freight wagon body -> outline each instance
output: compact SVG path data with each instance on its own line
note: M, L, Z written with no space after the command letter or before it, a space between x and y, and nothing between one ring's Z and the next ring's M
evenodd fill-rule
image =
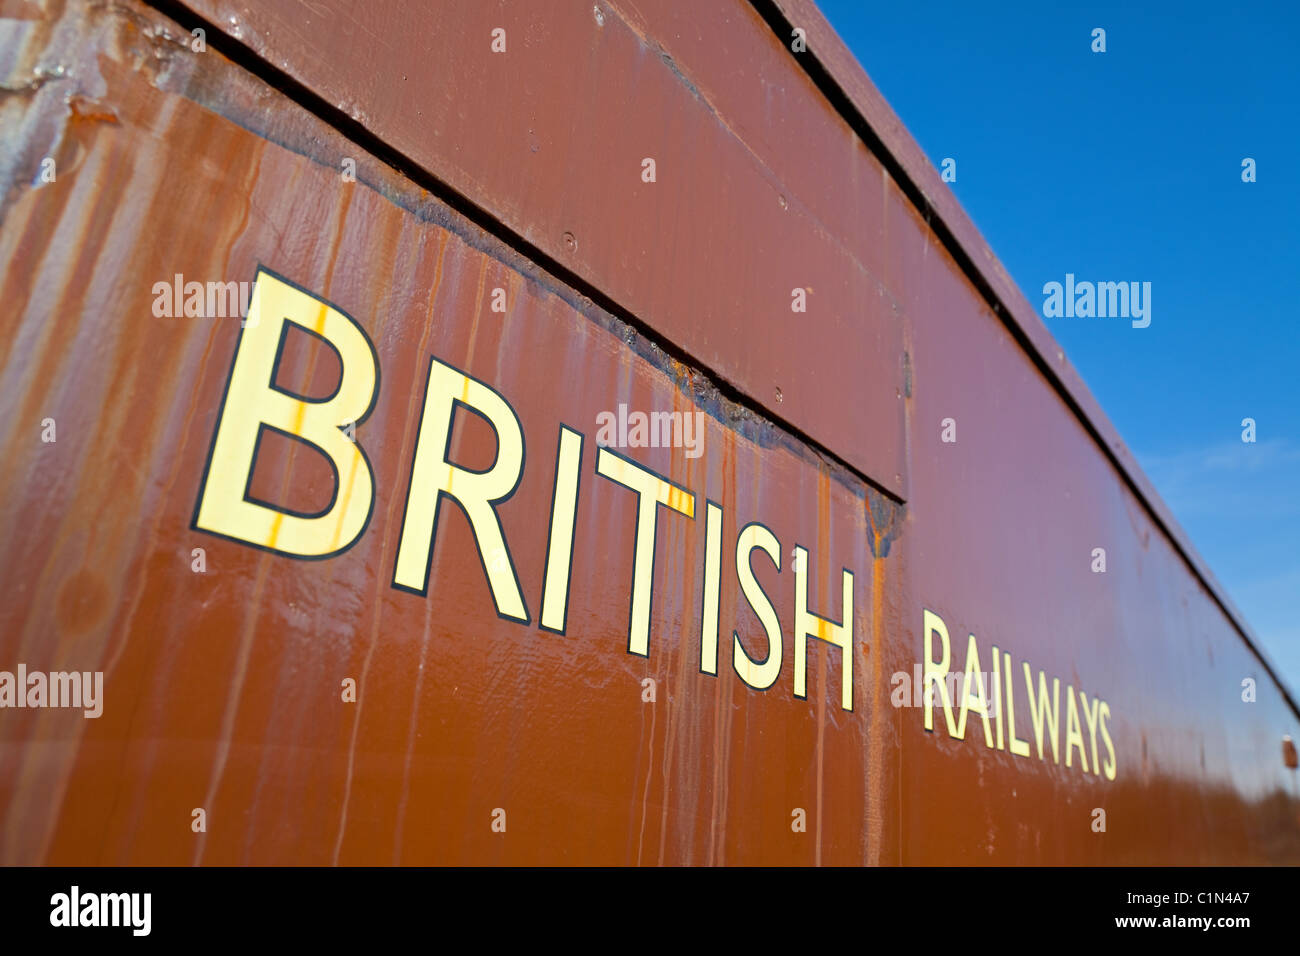
M1295 706L1243 623L1042 325L855 62L807 0L506 2L5 0L0 5L0 262L0 582L0 860L8 864L531 863L673 864L1248 863L1300 861L1300 800L1283 741L1300 735Z

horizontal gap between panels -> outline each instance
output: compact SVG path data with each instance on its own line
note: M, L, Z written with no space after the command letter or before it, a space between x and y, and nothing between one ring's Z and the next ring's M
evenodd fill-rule
M762 417L872 489L899 504L905 500L793 423L776 414L670 340L588 280L564 265L472 200L422 166L419 161L391 145L279 67L272 64L248 46L178 0L140 0L188 30L203 28L206 44L387 165L499 241L630 327L673 359L700 372L724 399Z

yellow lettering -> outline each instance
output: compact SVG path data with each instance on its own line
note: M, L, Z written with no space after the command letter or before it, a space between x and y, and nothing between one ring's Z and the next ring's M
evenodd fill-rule
M705 566L700 661L700 672L717 675L718 649L721 549L722 545L722 508L711 502L706 502Z
M544 572L542 605L540 627L563 635L566 625L573 538L576 525L576 508L579 486L579 471L582 454L583 434L562 425L560 431L548 548L547 564Z
M924 667L922 684L924 701L924 726L926 730L933 730L933 687L937 686L940 696L949 735L954 738L958 736L945 680L949 670L950 652L950 639L944 622L937 614L923 608L923 653ZM942 651L940 659L935 660L931 653L933 646L932 635L938 634Z
M1016 756L1029 756L1030 750L1027 740L1017 739L1015 725L1014 696L1014 686L1012 678L1012 656L1008 653L1003 655L1004 664L1005 688L1007 707L1008 735L1009 750Z
M375 399L377 364L371 344L358 324L334 307L268 272L259 268L218 422L194 520L195 528L296 557L325 558L347 549L361 534L369 520L373 499L373 473L359 445L350 440L343 428L365 419ZM246 493L264 426L306 442L328 458L335 472L335 496L329 508L316 515L300 514L246 499ZM328 341L341 359L340 384L332 397L321 402L293 396L274 386L282 337L287 323L297 325Z
M1073 748L1077 748L1080 756L1082 769L1086 773L1090 769L1085 752L1081 725L1077 707L1075 693L1072 685L1067 685L1067 723L1066 746L1067 752L1066 767L1072 766Z
M648 656L650 618L656 533L657 508L662 505L694 519L694 495L629 460L602 447L597 457L597 473L636 492L638 499L628 652L642 656Z
M808 552L801 547L795 546L796 602L794 629L794 696L806 698L806 672L807 636L838 646L841 650L841 708L847 711L853 711L853 657L852 653L853 605L853 574L846 569L842 573L842 596L841 601L843 624L838 624L810 613L808 609Z
M969 711L975 711L982 719L986 746L993 749L993 742L989 720L986 688L980 665L975 634L970 634L968 643L962 701L957 727L957 738L963 740ZM978 686L978 694L972 694L972 678Z
M778 618L770 601L757 582L750 564L750 554L756 548L760 548L767 553L779 571L781 564L781 550L779 542L769 529L757 523L750 523L739 534L736 549L736 570L742 591L761 622L767 636L768 654L765 661L755 662L744 650L738 633L733 631L733 667L745 683L756 689L762 690L774 685L782 665L782 637Z
M1090 734L1092 761L1091 767L1094 774L1099 774L1101 770L1097 749L1098 707L1100 702L1098 698L1094 698L1090 706L1086 695L1081 691L1079 695L1085 721L1088 727Z
M1099 723L1102 736L1108 755L1108 760L1103 765L1102 769L1106 778L1113 781L1116 777L1117 766L1114 747L1106 723L1110 715L1110 709L1107 702L1103 701L1100 704L1100 714Z
M1022 664L1033 723L1038 754L1040 759L1044 759L1043 736L1043 729L1045 721L1051 734L1050 739L1054 762L1059 763L1059 678L1053 678L1051 710L1048 710L1046 677L1045 672L1039 671L1039 692L1036 700L1030 666L1026 662Z
M530 620L495 507L513 494L521 477L525 452L523 433L517 417L504 398L493 389L434 358L431 362L393 578L395 587L421 594L426 593L441 499L445 495L458 502L469 521L497 610L500 615L526 623ZM484 472L469 471L449 462L450 440L458 403L485 417L497 435L497 456L492 468Z

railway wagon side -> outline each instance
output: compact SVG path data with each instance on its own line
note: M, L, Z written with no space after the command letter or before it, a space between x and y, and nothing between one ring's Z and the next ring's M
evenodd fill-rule
M8 864L539 863L661 864L1272 863L1300 861L1300 794L1282 742L1300 736L1296 708L1243 622L1020 293L816 9L806 2L396 2L189 0L185 3L0 2L0 262L0 824L0 861Z

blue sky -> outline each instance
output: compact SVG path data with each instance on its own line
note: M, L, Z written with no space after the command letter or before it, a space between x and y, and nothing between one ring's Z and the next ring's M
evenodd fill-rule
M881 4L855 0L817 0L820 7L937 168L946 156L958 161L952 189L1032 304L1042 308L1044 284L1071 272L1081 279L1152 282L1152 325L1136 330L1124 319L1048 318L1044 320L1295 693L1300 693L1300 320L1296 310L1300 244L1300 4L1167 4L981 3ZM1243 444L1241 421L1248 416L1257 422L1257 443ZM1242 159L1255 159L1257 182L1242 183ZM1092 53L1092 30L1106 30L1106 53Z

